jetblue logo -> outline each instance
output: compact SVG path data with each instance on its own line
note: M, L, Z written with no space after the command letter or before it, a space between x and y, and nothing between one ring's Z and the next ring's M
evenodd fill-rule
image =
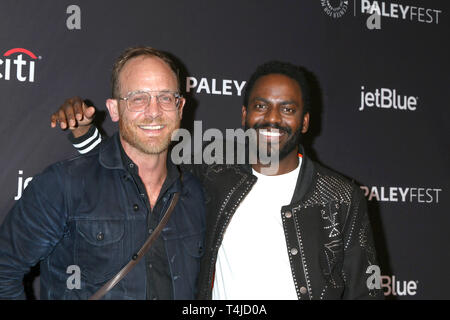
M387 296L391 295L396 296L412 296L416 295L418 287L418 281L402 281L396 280L396 277L394 275L390 276L382 275L379 266L375 265L371 265L366 269L366 274L369 274L366 284L369 290L379 289L383 289L384 295Z
M414 96L410 96L398 94L396 89L383 88L377 89L376 88L373 92L369 91L369 93L364 86L361 86L361 95L360 99L361 103L358 109L360 111L366 110L371 108L374 109L390 109L408 111L414 111L417 109L418 103L419 98Z
M15 201L19 200L22 196L23 192L30 182L32 181L33 177L23 177L23 170L19 170L18 173L17 191L17 195L14 198Z

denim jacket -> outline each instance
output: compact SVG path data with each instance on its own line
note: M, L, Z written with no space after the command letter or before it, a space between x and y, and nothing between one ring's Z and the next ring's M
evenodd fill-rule
M22 281L24 274L28 272L30 267L40 262L41 280L41 299L87 299L122 268L142 246L148 236L145 205L134 182L130 179L121 159L118 133L88 154L54 164L35 177L26 189L22 197L11 210L0 228L0 299L20 299L25 297ZM196 285L203 249L205 226L205 215L204 198L201 185L190 173L185 172L182 180L176 180L162 197L164 204L163 215L175 192L180 191L180 198L170 219L160 235L164 240L169 263L174 299L193 299L196 295ZM144 258L103 299L146 299L146 266Z

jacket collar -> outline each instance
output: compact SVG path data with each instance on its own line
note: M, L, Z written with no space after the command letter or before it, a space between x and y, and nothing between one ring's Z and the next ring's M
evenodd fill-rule
M99 156L99 161L102 166L109 169L121 169L125 170L124 164L121 156L120 145L119 133L117 131L113 136L100 145Z
M108 169L119 169L126 170L124 160L122 154L122 148L118 131L113 136L100 145L99 156L99 161L102 166ZM182 177L179 169L170 159L170 155L167 158L167 176L162 186L160 194L164 194L168 189L170 193L181 191L182 187Z

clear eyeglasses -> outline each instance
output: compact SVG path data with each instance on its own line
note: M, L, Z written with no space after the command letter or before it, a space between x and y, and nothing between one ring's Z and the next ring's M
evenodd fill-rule
M129 111L134 112L142 112L151 102L152 97L156 97L157 105L163 110L168 111L172 111L178 108L179 102L181 96L178 92L172 91L135 91L130 93L125 97L119 97L119 100L123 100L127 102L127 107Z

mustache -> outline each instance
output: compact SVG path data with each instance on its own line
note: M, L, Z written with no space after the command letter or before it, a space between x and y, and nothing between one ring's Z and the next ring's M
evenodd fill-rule
M289 136L292 132L292 130L288 127L284 127L277 124L271 123L257 123L259 124L255 124L252 128L256 130L259 129L267 129L271 128L274 129L278 129L279 131L283 131L289 134Z
M166 123L167 122L163 120L165 119L160 119L159 117L157 118L148 118L142 119L138 122L135 122L135 125L155 125L165 125Z

